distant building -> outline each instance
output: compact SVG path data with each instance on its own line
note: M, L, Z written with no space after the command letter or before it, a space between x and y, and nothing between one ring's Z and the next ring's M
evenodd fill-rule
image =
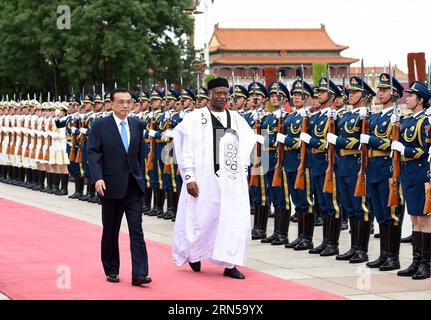
M245 83L251 81L254 69L257 77L272 81L277 77L277 70L287 79L295 78L297 67L303 64L306 78L312 78L312 63L330 63L331 77L340 78L347 74L351 64L357 62L358 59L343 57L340 53L349 47L336 44L329 36L323 24L317 29L247 29L221 28L216 24L209 44L210 62L211 73L230 78L233 70L236 78L243 79Z

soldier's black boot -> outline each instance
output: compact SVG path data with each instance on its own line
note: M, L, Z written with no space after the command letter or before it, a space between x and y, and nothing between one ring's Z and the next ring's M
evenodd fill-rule
M173 222L175 222L178 208L178 204L179 200L180 192L175 192L174 195L175 195L174 210L174 215L172 219L170 220Z
M370 235L370 221L359 221L358 242L358 248L355 254L349 261L351 263L363 263L368 261L369 260L368 253L368 247Z
M379 267L379 271L390 271L400 269L399 253L401 236L401 226L389 225L388 228L388 256L384 264Z
M40 191L42 192L49 193L49 192L52 188L52 174L48 172L46 172L46 179L47 183L45 188L42 190Z
M80 198L79 196L78 200L83 201L88 201L88 200L91 196L90 191L91 193L91 179L89 178L88 177L86 181L87 183L86 194L83 194ZM84 181L84 186L85 184L85 177L83 177Z
M154 190L153 188L154 198L154 204L153 209L147 214L150 216L157 216L158 213L157 210L158 203L160 202L159 198L161 194L161 190L159 188L155 188Z
M61 188L56 194L56 195L63 196L68 194L68 188L69 178L69 174L61 174L60 176Z
M422 234L421 232L413 231L411 235L412 239L412 242L413 260L410 266L404 270L400 270L396 275L404 277L408 276L410 277L414 275L418 270L421 262L422 240Z
M157 216L163 214L164 210L164 206L166 195L165 191L161 190L160 189L160 193L159 202L156 208L157 210Z
M75 199L81 196L79 193L79 185L80 181L78 176L74 178L75 191L72 195L68 196L68 198L73 199Z
M304 213L299 211L296 211L298 226L298 235L296 239L292 242L289 243L285 245L285 248L293 248L301 242L303 238L304 232L304 219L303 217ZM292 218L291 221L293 221Z
M345 261L349 260L355 255L357 250L358 250L358 235L359 221L354 219L348 219L350 220L350 224L351 236L350 234L351 240L351 247L346 253L339 255L336 256L336 260Z
M322 243L318 246L310 250L309 251L310 254L319 254L325 249L328 244L328 240L329 222L329 217L324 216L322 220L323 227L322 234L323 235L323 239Z
M60 183L61 181L60 174L56 173L53 173L53 194L57 195L60 191Z
M291 209L281 208L275 210L275 217L278 222L277 231L275 239L271 242L271 245L283 245L288 244L288 233L290 221L291 211Z
M328 243L324 250L320 253L320 256L331 256L338 255L339 253L339 248L338 248L341 229L341 222L342 218L341 216L338 218L334 217L330 217L329 219L328 226L329 229L328 234Z
M90 196L88 200L86 200L90 203L94 203L95 204L99 202L99 198L97 192L96 194L95 183L91 178L91 183Z
M4 166L2 165L0 165L0 182L4 182Z
M157 215L157 219L158 218L164 219L167 216L169 211L172 207L173 203L173 199L172 197L173 191L166 191L165 193L167 205L166 211L164 211L164 206L162 206L162 211Z
M171 220L175 215L175 203L176 193L172 191L173 192L168 192L167 197L167 211L163 218L165 220Z
M32 170L33 184L32 188L30 189L35 190L39 190L39 174L40 176L39 170L35 169L36 170Z
M422 253L421 262L417 272L412 276L412 279L417 280L421 280L425 279L430 278L430 267L431 245L431 233L422 233Z
M144 202L142 212L144 215L148 215L148 214L151 210L152 191L152 189L150 188L146 188L144 198Z
M258 231L260 223L262 213L261 212L262 206L258 205L254 205L254 212L253 223L253 227L251 231L252 239L252 240L256 240L255 238L256 234Z
M367 263L367 267L372 268L378 268L382 265L384 264L387 259L388 255L388 225L379 224L380 238L380 253L379 257L375 260Z
M259 206L259 212L258 227L256 230L255 235L251 238L254 240L261 240L266 238L267 236L266 232L269 215L270 208L267 206Z
M301 251L313 249L314 245L312 240L313 238L315 224L315 220L314 213L309 213L307 212L302 215L303 221L303 234L301 242L297 244L294 248L295 251Z
M282 209L279 208L275 208L274 211L274 231L272 235L261 240L261 243L272 243L278 237L280 230L280 225L281 221L280 220L282 216L281 217L281 213Z

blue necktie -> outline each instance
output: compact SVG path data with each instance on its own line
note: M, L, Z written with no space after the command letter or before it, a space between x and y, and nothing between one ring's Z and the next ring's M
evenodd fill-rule
M126 124L124 120L120 122L121 128L121 138L126 151L127 153L128 151L128 140L127 135Z

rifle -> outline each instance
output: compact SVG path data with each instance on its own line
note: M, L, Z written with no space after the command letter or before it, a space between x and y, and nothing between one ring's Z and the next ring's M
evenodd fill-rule
M361 153L361 164L360 169L357 176L357 181L355 187L354 196L361 197L366 196L366 169L368 165L368 145L362 143L360 147ZM368 111L366 117L362 120L361 129L361 134L369 134L369 116ZM364 84L365 79L364 78L364 67L363 60L361 60L361 69L362 89L363 95L365 95ZM367 97L366 104L367 111L369 103L369 98Z
M423 213L427 214L431 212L431 176L430 178L430 182L426 184L425 191L425 202L424 206ZM427 82L428 88L431 88L431 63L428 68L428 77ZM430 163L430 171L431 169L431 161Z
M42 133L42 131L45 131L45 118L42 118L41 127L41 145L38 156L37 157L38 160L42 160L44 159L43 154L43 147L45 143L45 138Z
M273 178L272 185L274 187L281 187L282 185L282 170L284 158L284 144L278 142L277 147L277 161ZM279 90L281 81L281 72L279 75L279 82L277 85L277 96L279 107L280 113L280 117L278 121L277 133L284 133L284 106L282 106L282 101Z
M171 172L172 166L171 168L172 152L173 148L172 144L172 140L170 137L166 145L167 147L165 159L164 173L167 174L171 173ZM182 76L180 79L180 102L181 106L183 106L183 102L182 95L183 87ZM170 130L171 126L171 122L170 117L166 120L166 124L165 128L166 130ZM167 83L165 79L165 95L167 98ZM166 106L168 102L166 97ZM169 114L169 107L167 111Z
M335 159L335 146L329 143L328 150L328 165L327 169L325 173L325 179L323 188L323 192L328 193L333 193L334 189L334 183L333 178ZM327 88L329 99L330 105L329 105L332 110L332 96L330 92L330 87L329 83L330 79L330 69L328 63L327 68ZM329 119L329 124L328 133L335 133L335 123L332 113Z
M45 161L49 161L49 151L52 146L52 137L50 134L48 137L48 143L47 150L45 154L44 159ZM53 130L53 120L51 117L47 119L49 121L48 130L49 132Z
M232 88L232 95L230 97L231 110L237 110L237 101L235 89L235 85L234 74L233 69L231 74Z
M400 203L399 194L399 188L398 181L400 174L400 152L393 149L392 158L392 163L393 173L392 177L389 182L389 187L388 206L394 207L398 207ZM393 85L393 76L390 74L391 98L392 102L394 102L395 106L394 110L397 115L397 120L392 126L392 141L399 141L400 134L399 111L398 103L397 98L394 94ZM391 66L389 66L389 74L391 71ZM395 68L393 71L395 75Z
M253 165L251 169L250 186L257 186L259 185L260 173L260 169L261 165L260 161L261 157L261 147L260 143L256 143L255 150L255 156ZM258 110L256 110L257 114L257 119L256 119L254 124L253 129L255 133L260 135L261 133L260 114ZM253 69L253 80L252 87L255 91L254 87L255 83L255 72ZM257 104L257 100L256 95L254 90L253 96L255 100L254 103Z
M20 156L24 155L23 154L23 150L22 147L24 140L24 131L23 133L24 125L24 115L21 115L22 118L20 122L21 131L20 136L20 145L18 147L17 155Z
M149 170L153 170L154 168L154 164L155 144L155 139L154 137L150 137L150 146L147 163L146 164L146 169ZM155 125L154 114L150 121L150 130L154 130ZM152 106L150 106L149 113L150 115L152 112ZM153 91L155 87L155 85L154 84L153 87Z
M69 159L71 161L75 162L76 160L76 152L77 136L76 134L72 133L72 145L70 150ZM73 119L72 127L76 128L78 124L77 121L78 114L75 114L72 119Z
M85 142L85 135L81 133L80 132L79 139L79 143L80 143L77 154L76 155L75 162L80 163L82 163L83 151L84 146ZM84 129L86 124L86 116L84 115L81 122L80 127L80 129Z
M306 167L307 149L307 145L305 142L301 142L300 155L300 164L297 170L297 175L295 180L295 184L294 188L303 190L305 187L305 173ZM307 112L306 115L302 120L301 127L301 133L308 133L309 119ZM304 69L302 64L301 69L301 74L300 74L302 86L302 99L304 102L303 108L306 108L305 102L304 83Z

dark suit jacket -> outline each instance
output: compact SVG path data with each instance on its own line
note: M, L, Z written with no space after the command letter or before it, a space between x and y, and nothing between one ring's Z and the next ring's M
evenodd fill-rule
M129 177L133 176L142 192L145 193L145 183L142 175L143 161L143 132L144 126L139 120L132 118L127 118L128 123L130 130L130 141L127 153L124 147L118 128L114 119L113 114L109 116L95 121L90 133L88 143L88 162L92 179L96 182L101 179L105 181L106 189L103 199L121 199L125 197L128 189L129 181Z

